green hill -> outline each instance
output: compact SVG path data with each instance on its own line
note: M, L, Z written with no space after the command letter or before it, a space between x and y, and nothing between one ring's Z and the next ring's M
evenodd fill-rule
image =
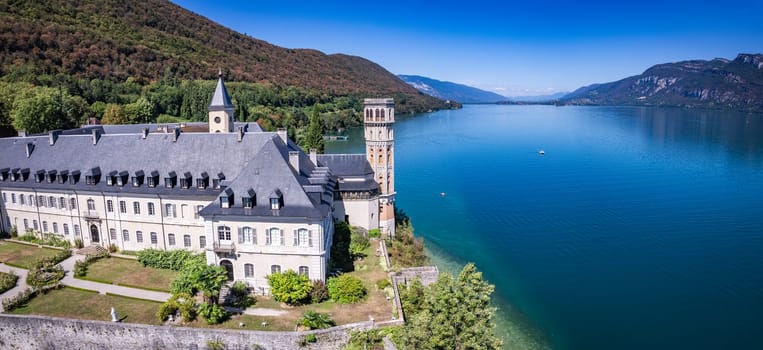
M672 106L692 108L726 109L755 112L763 112L763 54L740 54L734 59L694 60L656 65L648 69L643 73L614 82L592 85L578 89L561 99L560 104L603 105L629 105Z
M327 94L341 96L396 96L399 111L403 113L448 107L445 102L420 93L378 65L363 58L339 54L327 55L315 50L282 48L231 30L169 2L161 0L130 1L0 0L0 71L4 82L26 81L36 85L56 86L62 75L80 79L103 79L122 83L128 79L143 84L170 77L183 80L198 79L215 79L220 66L228 81L274 84L318 90Z

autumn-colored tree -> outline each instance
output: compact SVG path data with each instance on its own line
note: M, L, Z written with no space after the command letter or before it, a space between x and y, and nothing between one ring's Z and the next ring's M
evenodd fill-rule
M108 104L104 110L103 117L101 121L104 124L113 124L111 125L126 124L130 122L122 106L117 104Z

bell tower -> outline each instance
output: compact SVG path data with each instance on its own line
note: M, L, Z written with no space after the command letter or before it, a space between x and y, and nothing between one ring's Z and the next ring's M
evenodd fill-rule
M366 156L374 172L375 180L379 185L380 190L379 203L379 223L381 232L389 237L394 237L395 233L394 201L395 197L394 176L394 137L393 133L394 115L394 100L390 98L382 98L378 99L364 99L364 124L366 148Z
M234 106L233 106L222 78L222 71L220 70L218 74L218 81L210 104L208 108L208 115L209 133L229 133L234 131Z

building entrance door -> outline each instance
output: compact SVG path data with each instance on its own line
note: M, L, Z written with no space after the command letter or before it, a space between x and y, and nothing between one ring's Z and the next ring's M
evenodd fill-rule
M99 236L98 227L94 224L90 226L91 240L92 243L99 243Z
M222 266L226 269L228 281L232 281L234 280L234 276L233 265L230 261L226 260L222 260L224 261L221 261L220 266Z

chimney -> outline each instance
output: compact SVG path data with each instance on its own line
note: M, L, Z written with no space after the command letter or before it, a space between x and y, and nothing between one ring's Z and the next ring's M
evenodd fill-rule
M96 145L100 138L100 133L98 129L93 129L92 132L92 144L95 145Z
M317 149L313 148L312 148L309 150L310 154L310 159L314 165L314 166L318 166L317 159Z
M35 147L33 143L27 143L25 148L26 150L26 157L29 159Z
M146 139L149 133L149 129L145 127L141 129L141 137L142 139Z
M27 134L25 130L19 130L18 133L18 137L26 137L27 135Z
M288 135L287 130L283 128L279 128L277 131L278 134L284 143L288 145Z
M58 136L61 134L61 130L52 130L50 131L49 132L49 145L52 146L54 145L57 140Z
M290 151L289 154L289 162L293 169L299 174L300 172L300 152L296 151Z
M244 134L244 127L240 126L239 126L237 132L237 141L240 142L242 141Z
M178 136L179 138L180 132L181 132L179 127L175 127L173 131L173 142L177 142Z

